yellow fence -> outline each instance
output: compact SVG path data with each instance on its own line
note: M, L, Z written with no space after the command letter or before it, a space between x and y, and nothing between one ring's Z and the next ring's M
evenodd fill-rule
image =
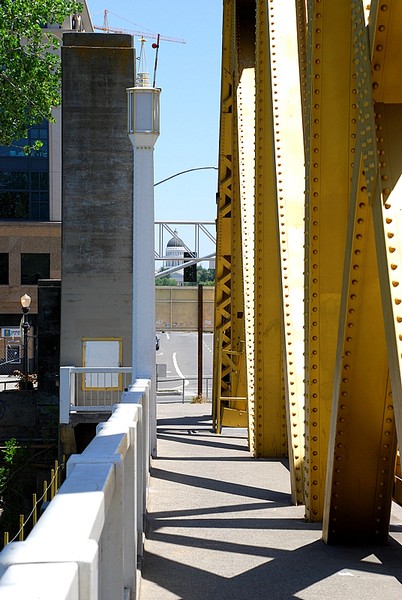
M36 493L33 494L32 501L32 510L26 518L24 514L20 514L19 525L19 530L10 541L9 531L4 532L3 547L9 543L17 540L20 541L24 541L25 537L25 533L28 528L29 532L36 524L38 519L38 512L45 507L46 503L54 498L61 484L61 476L65 468L65 460L64 456L61 464L56 460L50 474L50 482L44 481L42 495L38 498Z

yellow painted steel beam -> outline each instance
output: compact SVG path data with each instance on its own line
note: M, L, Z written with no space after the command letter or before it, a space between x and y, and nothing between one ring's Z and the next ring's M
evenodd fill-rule
M308 73L306 107L306 344L305 349L306 371L306 437L305 490L306 518L311 521L321 521L323 512L336 349L350 188L356 128L356 107L354 93L351 44L351 0L308 0Z
M376 195L373 200L373 217L376 236L377 256L382 296L382 308L388 352L388 361L397 432L400 447L402 438L402 276L402 114L402 104L379 104L375 105L377 133L377 145L379 161Z
M402 343L402 294L400 290L402 262L402 191L400 183L402 172L402 121L401 86L393 83L397 90L392 90L389 78L394 76L393 63L401 61L402 45L399 34L402 23L401 3L393 2L372 3L370 15L370 39L366 34L361 3L353 0L352 9L359 123L352 203L347 249L347 258L342 305L330 447L323 533L325 540L330 543L365 541L383 542L387 541L393 487L396 446L395 425L402 440L402 401L401 378ZM389 99L390 103L373 102L373 98L379 100Z
M243 380L247 387L241 389L247 398L247 402L238 402L236 408L244 412L250 406L250 439L254 438L254 298L254 216L255 194L255 1L237 2L237 55L238 73L236 89L236 118L238 138L239 182L240 222L240 240L242 251L242 276L244 299L245 352L244 356L245 360L244 365L247 375Z
M372 85L373 97L376 102L393 103L402 103L402 87L399 83L402 70L401 35L402 5L398 0L372 0L371 5L369 23L369 37L371 45Z
M308 79L307 66L308 55L307 40L307 13L306 0L295 0L297 31L297 39L299 59L300 81L301 97L302 109L303 123L306 124L307 96L307 83Z
M383 319L373 317L381 314L381 299L373 224L373 216L368 197L365 177L362 173L363 167L357 163L351 210L351 221L347 243L347 261L341 308L340 335L337 354L331 434L323 533L324 540L329 543L340 543L360 541L384 542L387 538L391 503L396 446L392 397L388 375L388 364Z
M269 24L269 16L267 12L267 3L263 0L257 1L256 77L256 136L255 177L256 181L255 202L255 427L256 431L254 453L258 457L279 457L288 455L286 417L282 364L280 257L277 217L276 184L272 89L271 82Z
M214 356L213 424L215 431L220 432L222 425L233 425L232 413L226 419L228 407L236 411L239 407L239 402L229 398L240 397L246 398L245 334L244 323L244 300L242 272L241 225L239 181L238 143L236 121L236 90L238 83L237 34L237 6L235 0L226 0L224 4L223 23L222 75L220 144L219 157L219 180L217 220L217 240L215 294ZM242 426L248 425L245 410L239 417Z
M257 95L258 121L257 146L259 150L257 164L256 246L257 291L259 318L256 322L257 336L256 356L259 366L258 378L259 392L257 399L260 419L259 427L266 450L265 456L280 456L287 453L289 457L292 496L295 503L303 503L304 411L303 363L304 339L303 325L304 207L304 161L300 82L298 64L297 31L298 23L294 0L279 0L268 3L259 2L257 13L258 91ZM277 324L275 331L271 326L272 322Z
M243 398L248 397L250 445L256 457L285 456L289 450L293 501L301 502L302 439L305 435L304 492L307 519L316 522L324 518L323 537L329 543L387 539L397 432L402 440L402 183L402 87L399 83L402 61L402 3L395 0L371 1L369 32L366 25L368 14L361 0L224 0L224 13L217 243L214 386L213 413L215 431L226 423L235 427L244 423ZM302 141L291 134L300 127L302 113L304 129L305 175L305 225L304 366L302 362L300 313L302 304L300 216L302 183L297 191ZM291 90L289 65L293 64L295 49L291 37L297 28L301 94ZM305 386L303 403L300 380L304 374ZM294 25L288 15L295 15Z
M232 257L231 253L232 215L232 173L233 169L232 150L233 104L233 88L231 66L231 53L230 48L233 26L233 0L227 0L224 4L223 20L222 45L221 111L220 118L220 137L217 206L217 234L216 257L215 290L214 347L213 396L212 414L214 430L220 431L221 409L220 398L229 387L229 379L226 370L226 364L223 364L223 349L230 347L231 339L231 273Z

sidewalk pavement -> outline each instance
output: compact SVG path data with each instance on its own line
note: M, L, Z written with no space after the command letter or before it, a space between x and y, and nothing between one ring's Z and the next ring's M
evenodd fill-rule
M327 546L321 540L321 524L305 523L303 506L296 507L291 504L288 467L285 460L254 460L248 450L245 430L225 428L219 437L211 432L211 404L188 404L160 403L158 407L158 458L153 460L149 494L149 508L140 600L288 600L292 599L313 600L402 600L402 507L393 505L390 543L386 546L344 547Z

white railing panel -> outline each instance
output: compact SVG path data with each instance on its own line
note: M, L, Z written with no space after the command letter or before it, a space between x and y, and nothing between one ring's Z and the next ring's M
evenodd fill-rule
M11 589L3 581L9 568L15 565L42 565L42 571L49 569L49 578L53 570L53 565L61 563L77 563L79 570L79 600L99 600L98 574L98 545L94 540L76 541L74 545L64 545L62 540L55 538L50 530L47 535L38 543L30 540L30 535L26 542L14 542L7 545L0 554L0 596L3 600L3 591ZM33 587L35 587L36 575L31 571L32 579L25 582ZM60 600L67 600L68 596L64 599L61 595ZM31 599L34 596L26 596Z
M24 600L39 598L42 600L79 600L79 571L77 563L59 563L57 564L23 564L13 565L8 568L1 581L3 589L0 590L0 596L1 600Z
M60 368L60 423L69 424L70 411L83 412L87 411L106 412L111 411L113 405L119 403L123 392L131 385L132 373L131 367L72 367L66 366Z
M58 586L51 600L102 600L111 598L118 600L139 598L137 580L139 558L142 554L144 514L149 467L149 419L144 417L149 409L149 380L140 380L124 398L122 402L112 407L112 415L107 422L99 424L96 436L81 455L71 455L67 465L67 478L54 498L50 503L25 542L9 543L0 554L0 599L6 598L3 594L6 577L13 578L13 568L19 565L26 570L27 576L25 580L30 588L31 571L29 565L33 564L48 572L42 579L51 578L57 564L70 563L78 568L78 591L67 575L66 586ZM68 367L61 377L66 387L76 381L75 368ZM70 411L70 391L64 395Z

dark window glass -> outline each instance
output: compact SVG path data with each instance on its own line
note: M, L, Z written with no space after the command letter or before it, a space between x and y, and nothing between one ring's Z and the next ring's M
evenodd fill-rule
M43 190L48 190L49 177L47 172L41 172L39 173L40 183L40 189Z
M39 189L39 173L37 172L31 172L31 189L32 189L36 190Z
M0 285L8 285L9 283L9 254L7 253L0 253Z
M29 192L0 192L0 219L29 219Z
M43 123L34 126L29 130L27 139L15 141L11 147L0 146L0 219L7 220L49 220L49 201L48 146L48 124L45 120ZM26 156L23 152L23 147L27 144L31 146L39 139L43 142L42 148Z
M49 178L47 172L4 171L0 175L0 219L17 219L48 220L49 216L49 196L48 192Z
M29 188L29 184L28 173L23 171L12 172L12 188L15 190L28 190Z
M11 172L3 171L4 172L0 172L0 189L8 189L11 187L12 183L12 174Z
M36 285L39 278L40 279L45 279L50 277L50 254L28 253L23 253L21 256L21 285Z

